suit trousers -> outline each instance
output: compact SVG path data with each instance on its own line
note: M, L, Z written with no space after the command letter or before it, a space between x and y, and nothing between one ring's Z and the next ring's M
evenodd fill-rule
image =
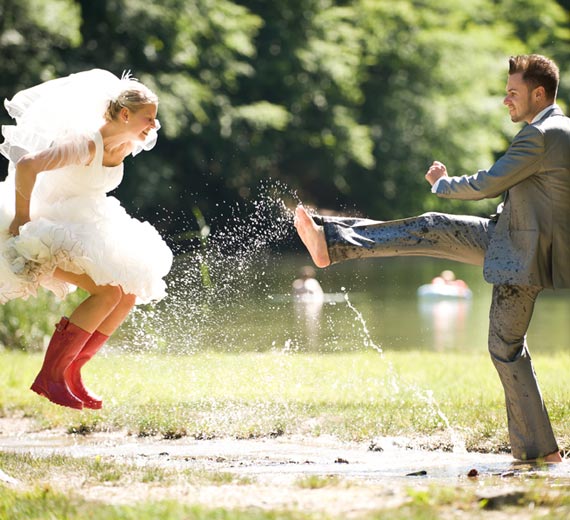
M520 460L535 459L559 451L545 405L542 398L526 342L526 335L532 315L535 301L542 288L533 286L494 285L491 305L488 344L490 355L504 388L512 456ZM384 222L367 219L339 217L313 217L317 223L323 225L329 254L332 263L361 258L405 256L427 256L483 266L486 251L495 227L495 221L483 218L435 213L427 213L416 217Z

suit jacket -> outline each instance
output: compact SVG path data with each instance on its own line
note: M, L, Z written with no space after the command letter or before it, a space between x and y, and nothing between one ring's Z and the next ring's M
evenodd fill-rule
M436 187L436 193L439 197L473 200L495 197L506 191L506 197L487 250L484 265L484 276L487 281L494 284L533 285L548 288L570 288L570 121L556 105L538 121L525 127L517 134L507 152L488 170L482 170L471 176L443 178Z

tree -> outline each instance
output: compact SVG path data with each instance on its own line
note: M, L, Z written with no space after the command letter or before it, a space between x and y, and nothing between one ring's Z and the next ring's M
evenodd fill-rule
M262 179L272 179L316 206L352 211L356 208L369 215L391 218L431 209L488 213L494 202L466 203L439 200L431 195L422 175L435 157L445 162L453 174L467 173L489 165L504 150L516 129L501 107L507 57L513 53L542 52L557 59L562 72L561 102L569 91L568 12L553 0L476 0L461 3L454 0L285 0L277 3L260 0L165 0L159 4L140 0L0 0L0 93L9 98L18 90L47 79L94 67L106 68L119 76L126 68L160 94L159 118L163 124L156 149L134 160L126 159L126 176L117 193L128 210L153 221L171 235L194 226L193 208L198 205L208 223L236 201L251 197Z

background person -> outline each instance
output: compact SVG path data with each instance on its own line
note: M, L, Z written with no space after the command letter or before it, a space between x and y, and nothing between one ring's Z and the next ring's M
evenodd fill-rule
M314 268L310 266L303 266L299 271L299 276L292 282L292 291L294 296L301 301L322 303L324 299L324 292L319 282L315 277L316 273Z
M437 276L432 279L431 283L436 285L439 284L455 286L462 288L467 288L466 282L460 279L457 279L455 273L451 270L448 269L443 271Z

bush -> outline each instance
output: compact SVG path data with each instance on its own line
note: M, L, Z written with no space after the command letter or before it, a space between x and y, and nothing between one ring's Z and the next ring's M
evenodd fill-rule
M67 297L64 301L57 299L53 293L45 290L39 290L37 297L26 300L17 299L0 306L0 346L9 349L18 349L28 351L40 351L45 348L54 330L55 325L63 315L68 315L85 297L85 293L79 290Z

